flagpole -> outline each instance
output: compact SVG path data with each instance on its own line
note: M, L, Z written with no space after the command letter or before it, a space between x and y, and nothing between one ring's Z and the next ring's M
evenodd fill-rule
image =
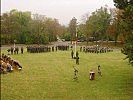
M77 26L76 28L76 34L75 45L75 56L76 58L76 54L77 44Z

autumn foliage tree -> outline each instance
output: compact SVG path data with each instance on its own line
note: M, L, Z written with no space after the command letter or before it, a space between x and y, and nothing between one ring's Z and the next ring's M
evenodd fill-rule
M125 44L122 50L122 54L123 53L128 56L125 57L128 58L130 63L133 64L133 22L132 24L133 20L133 0L114 0L115 4L115 5L118 9L122 10L122 13L121 18L123 22L122 25L123 23L122 27L123 25L122 31L123 29L126 33L126 37L127 35L125 42Z
M17 43L24 44L45 44L50 42L55 41L57 40L56 36L59 34L63 34L62 27L59 23L57 19L50 18L43 15L35 14L30 13L32 12L27 11L23 12L15 9L9 12L3 13L1 16L1 44L13 43L15 39L16 41L17 39Z

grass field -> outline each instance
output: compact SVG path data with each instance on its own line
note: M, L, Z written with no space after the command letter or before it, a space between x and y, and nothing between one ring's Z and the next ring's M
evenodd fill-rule
M80 63L77 67L79 72L78 75L78 82L73 80L74 73L73 71L73 67L75 64L76 66L74 58L72 60L70 55L71 51L62 51L47 53L40 53L32 54L25 52L22 54L15 55L11 55L11 58L15 59L20 62L20 63L23 67L22 71L18 72L19 71L14 71L13 73L3 74L1 74L1 100L132 100L133 96L133 67L129 65L127 60L122 59L126 56L122 55L118 49L113 52L101 54L94 54L79 52L80 62ZM89 72L92 68L96 73L96 78L94 81L90 81L89 78ZM103 75L101 78L97 73L97 64L101 64L101 70Z

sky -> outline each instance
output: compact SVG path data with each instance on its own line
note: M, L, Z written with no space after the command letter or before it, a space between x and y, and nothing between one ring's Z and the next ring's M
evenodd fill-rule
M30 11L33 13L31 14L36 14L47 15L45 16L50 17L58 19L60 24L64 25L68 25L71 19L74 17L80 22L82 21L82 16L86 14L86 13L90 13L98 9L102 6L108 5L109 8L114 8L114 5L113 0L1 0L1 13L6 12L8 12L13 9L17 9L19 11Z

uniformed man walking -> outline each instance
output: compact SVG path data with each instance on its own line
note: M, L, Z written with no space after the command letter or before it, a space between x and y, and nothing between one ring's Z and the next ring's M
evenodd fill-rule
M77 80L78 80L78 75L77 77L78 71L73 65L74 71L74 78L72 79Z

